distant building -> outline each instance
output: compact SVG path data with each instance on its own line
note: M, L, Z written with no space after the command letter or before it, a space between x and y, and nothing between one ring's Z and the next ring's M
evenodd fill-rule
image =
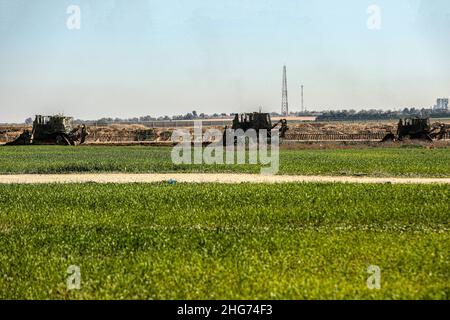
M437 99L437 102L434 108L436 110L448 110L448 106L449 100L448 98L441 98Z

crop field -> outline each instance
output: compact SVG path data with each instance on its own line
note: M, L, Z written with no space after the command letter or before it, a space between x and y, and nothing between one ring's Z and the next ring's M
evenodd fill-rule
M18 146L14 147L0 147L0 174L17 173L59 173L82 172L231 172L259 173L259 165L244 164L240 165L176 165L172 163L170 155L172 149L164 147L128 146L86 146L74 148L70 148L59 146ZM381 147L373 148L367 148L317 150L311 149L280 149L280 174L323 175L356 175L379 176L440 177L450 177L450 147L436 148L413 147L385 148Z
M124 184L0 185L0 298L17 299L123 299L315 299L450 299L450 185L419 185L285 184L281 185L260 185L176 184L160 183L156 184ZM79 265L81 273L81 289L70 291L66 289L67 268L71 265ZM371 291L366 284L370 264L381 268L381 289ZM80 148L73 152L91 152L91 149ZM32 161L39 163L37 154Z

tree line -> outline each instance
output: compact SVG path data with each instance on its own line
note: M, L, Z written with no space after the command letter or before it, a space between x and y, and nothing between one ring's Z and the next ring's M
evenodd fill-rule
M333 110L322 112L317 116L316 121L347 121L370 120L390 120L409 117L426 117L443 118L450 117L450 113L449 110L422 109L412 108L405 108L400 111L396 111L388 110L386 111L373 109L369 110L363 110L359 111L351 110L343 110L333 111Z
M445 118L450 117L450 111L446 110L406 108L400 111L370 109L357 111L353 110L331 110L320 112L291 112L289 116L312 116L316 117L316 121L344 121L379 120L390 120L408 117L424 117ZM107 124L114 123L133 123L159 121L193 120L202 119L216 119L233 117L235 113L216 113L212 114L198 113L194 110L183 115L166 116L153 117L149 115L145 116L128 118L118 118L106 117L95 120L82 120L78 119L74 122L87 123ZM281 117L282 115L276 112L271 112L271 117ZM25 120L26 125L34 123L32 117Z

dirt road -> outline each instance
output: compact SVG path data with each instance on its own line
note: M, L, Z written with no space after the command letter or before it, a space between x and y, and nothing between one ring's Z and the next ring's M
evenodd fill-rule
M252 174L229 174L219 173L215 174L193 173L135 174L113 173L100 173L96 174L50 174L40 175L36 174L10 175L0 175L0 184L11 184L15 183L26 184L59 183L83 183L87 182L106 183L147 183L167 181L173 180L177 182L202 183L277 183L300 182L312 182L353 183L372 183L381 184L385 183L402 184L450 184L450 178L399 178L389 177L385 178L371 177L319 176L299 176L277 175L276 176Z

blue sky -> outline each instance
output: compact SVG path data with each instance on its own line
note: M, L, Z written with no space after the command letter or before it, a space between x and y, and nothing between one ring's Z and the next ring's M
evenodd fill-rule
M352 0L225 0L166 1L146 0L0 0L0 122L19 121L36 113L62 113L86 120L105 116L131 117L149 114L153 116L179 114L196 110L200 113L252 111L261 106L267 111L279 111L281 102L281 80L283 64L287 64L290 110L300 110L300 85L305 84L305 103L308 109L317 110L347 108L398 108L414 106L431 106L437 97L450 95L450 2L446 0L382 0L378 1ZM81 8L81 30L67 30L67 7L73 3ZM367 29L367 8L375 3L381 10L381 30Z

